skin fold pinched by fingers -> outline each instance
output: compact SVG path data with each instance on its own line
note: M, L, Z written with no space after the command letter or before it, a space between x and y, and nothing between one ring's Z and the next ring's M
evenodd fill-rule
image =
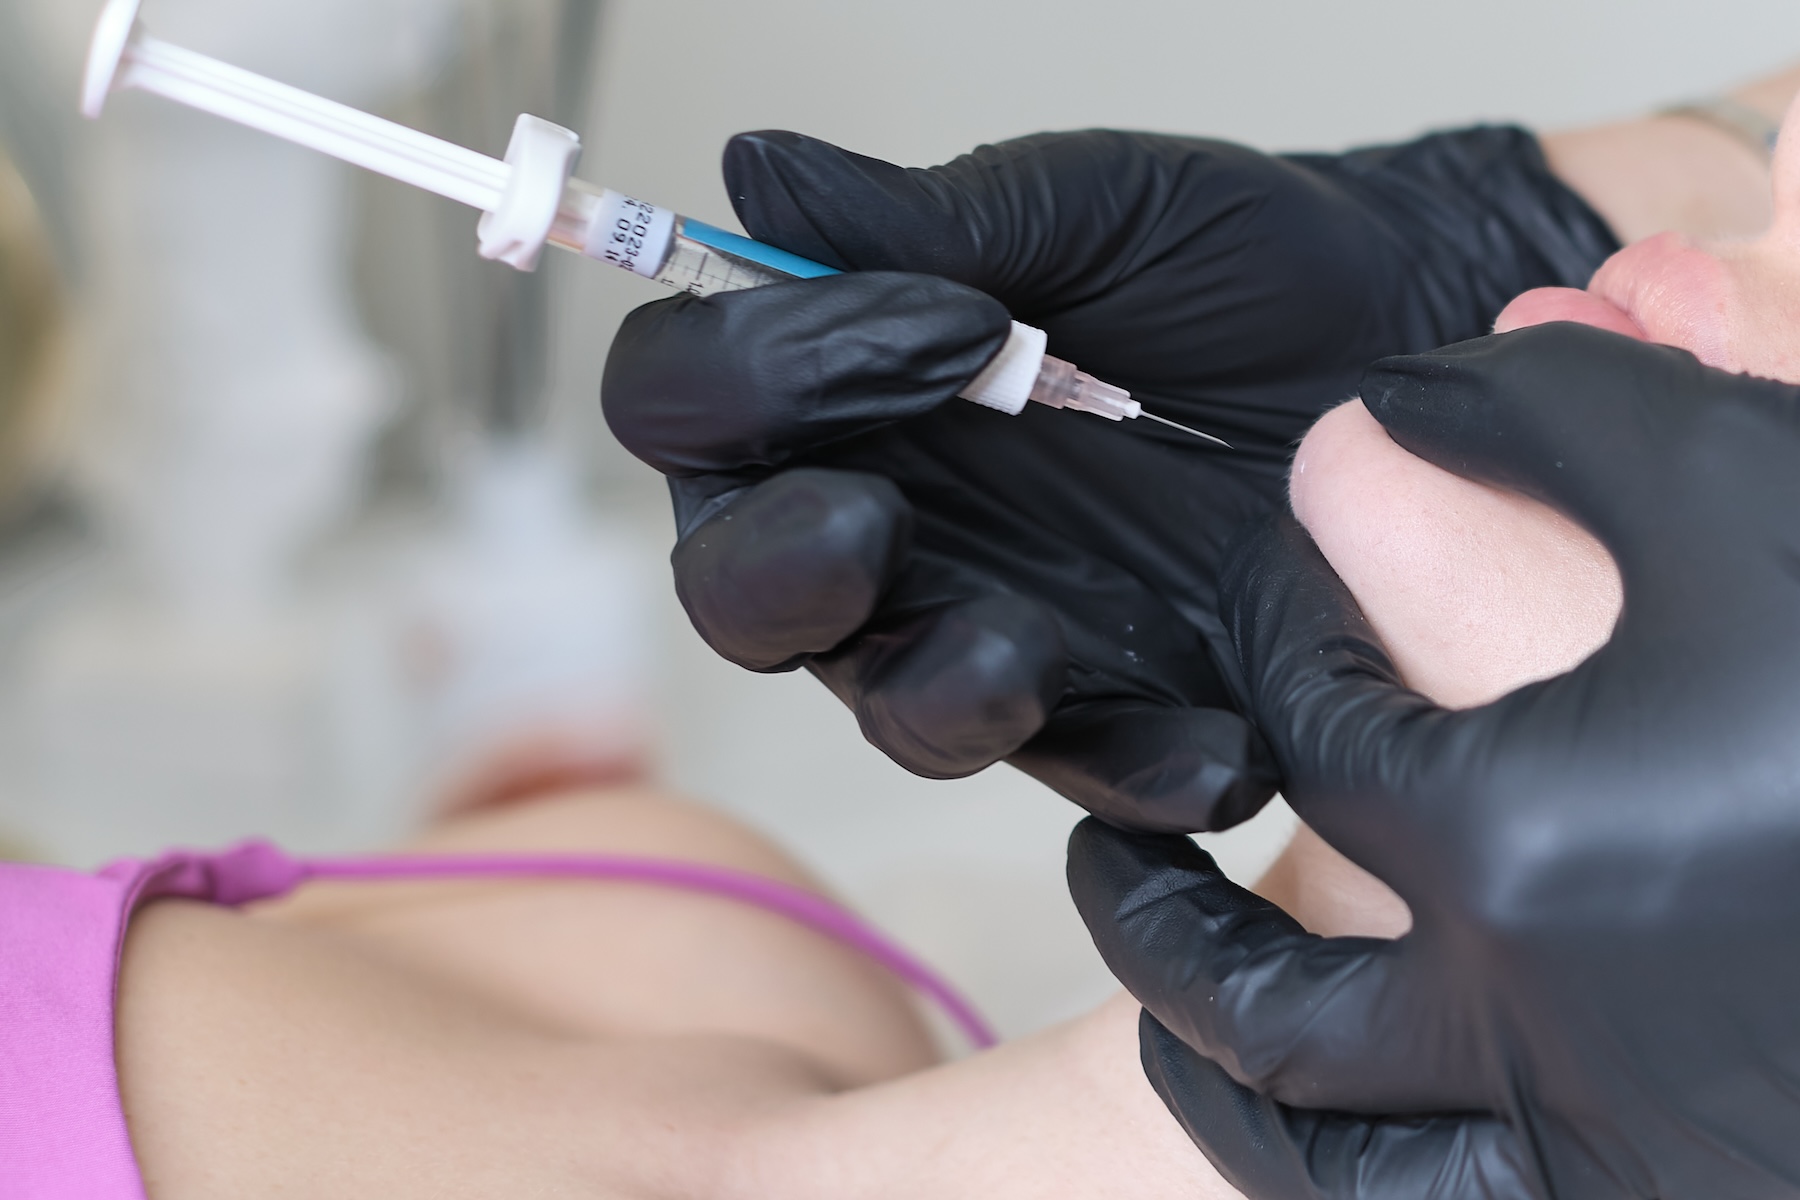
M1622 602L1622 583L1609 554L1589 532L1539 501L1467 480L1427 464L1396 445L1361 403L1348 403L1325 415L1300 445L1289 487L1295 513L1360 604L1363 613L1407 683L1449 708L1469 707L1488 702L1528 681L1555 676L1586 657L1608 638Z

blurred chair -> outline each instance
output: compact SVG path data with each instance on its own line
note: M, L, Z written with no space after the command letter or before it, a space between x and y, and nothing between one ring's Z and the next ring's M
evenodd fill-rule
M393 745L402 725L383 702L351 601L318 586L306 559L321 535L356 509L363 493L368 445L392 408L392 365L361 328L349 281L349 167L149 97L121 97L98 125L78 125L72 96L96 5L65 0L1 0L0 50L47 66L41 74L8 72L8 121L39 162L67 169L57 207L82 258L80 295L88 350L70 456L77 488L100 536L87 569L41 622L22 632L9 692L18 693L21 752L8 774L27 832L60 857L85 860L175 840L206 841L261 832L312 845L342 840L392 779ZM155 0L144 14L154 29L266 72L364 106L408 87L443 53L460 0Z
M45 443L51 426L63 371L60 353L66 330L64 291L53 261L48 234L30 189L10 158L0 148L0 518L14 509L40 478L45 460Z
M421 720L422 778L444 803L483 787L498 762L535 760L537 771L566 777L615 778L646 770L649 755L650 589L645 553L597 514L583 492L580 448L554 444L546 424L550 332L564 268L584 268L553 251L529 274L475 256L475 213L430 195L365 179L357 276L370 328L404 367L411 413L393 441L451 518L414 562L400 618ZM588 124L588 94L601 12L599 0L490 0L461 8L457 53L427 88L386 110L396 120L496 156L504 153L517 114L528 112L580 131Z
M48 455L45 448L61 394L66 317L63 288L54 268L48 235L32 195L10 158L0 149L0 530L28 508L46 474ZM39 858L38 852L10 830L0 828L0 861Z
M81 492L103 537L84 571L22 629L3 628L0 736L18 741L0 784L25 833L59 858L81 861L165 844L268 834L301 848L354 845L393 835L499 754L561 754L549 768L599 773L641 771L647 754L645 555L595 522L567 448L552 446L541 427L556 266L525 276L475 256L475 213L151 97L120 97L97 126L74 126L56 86L26 71L0 74L0 128L33 147L67 220L64 241L85 258L81 292L95 338L74 456ZM498 155L519 111L582 126L600 6L583 0L154 0L147 23L173 40ZM57 0L0 0L0 58L76 60L85 17ZM420 465L398 521L368 501L370 451L401 396L388 459ZM10 384L0 419L0 457L15 426ZM41 256L17 278L53 279Z
M49 477L51 437L67 400L70 287L79 266L63 142L68 118L55 115L17 0L0 0L0 529L35 496Z
M369 329L402 364L412 409L398 435L408 467L440 475L446 446L452 454L490 436L534 435L539 431L546 381L551 295L567 263L553 251L531 275L474 255L476 213L448 201L364 175L358 183L360 223L356 281ZM582 132L587 121L591 76L604 0L467 0L459 9L455 53L425 88L387 104L383 115L497 157L505 152L517 114L529 112Z

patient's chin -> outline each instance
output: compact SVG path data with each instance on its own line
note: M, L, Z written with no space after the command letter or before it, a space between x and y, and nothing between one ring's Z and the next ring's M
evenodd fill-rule
M1494 333L1504 333L1523 328L1559 321L1570 321L1603 329L1639 340L1646 340L1646 334L1631 316L1610 301L1584 290L1569 288L1539 288L1522 294L1505 307L1495 322Z

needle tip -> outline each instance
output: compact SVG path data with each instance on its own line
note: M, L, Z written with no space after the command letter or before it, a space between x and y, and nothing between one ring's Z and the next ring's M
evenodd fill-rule
M1145 410L1140 409L1140 415L1151 419L1159 423L1181 431L1228 449L1234 449L1231 445L1223 439L1178 423Z

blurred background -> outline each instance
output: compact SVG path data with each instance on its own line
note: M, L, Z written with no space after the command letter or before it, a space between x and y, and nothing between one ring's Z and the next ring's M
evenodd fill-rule
M1091 1006L1111 987L1064 894L1061 858L1073 808L1004 766L953 784L909 777L859 740L853 718L807 676L755 677L714 659L686 625L665 569L673 534L661 480L611 441L595 398L606 347L623 313L658 296L643 280L557 255L530 277L474 257L475 213L144 95L119 95L96 125L76 116L77 79L99 0L0 0L0 854L72 863L263 833L301 850L371 847L416 825L498 751L550 733L602 768L649 769L674 788L742 814L798 852L849 899L962 982L1010 1034ZM739 129L791 127L905 164L938 163L978 143L1051 128L1109 126L1210 133L1270 149L1331 149L1481 119L1550 127L1611 118L1718 91L1800 53L1800 13L1789 0L1520 0L1505 7L1452 0L1305 0L1255 5L1204 0L918 0L905 4L760 0L147 0L145 22L166 38L499 156L517 112L534 111L584 134L582 177L735 228L716 170L722 142ZM1280 807L1213 843L1232 873L1249 880L1277 853L1293 822Z

